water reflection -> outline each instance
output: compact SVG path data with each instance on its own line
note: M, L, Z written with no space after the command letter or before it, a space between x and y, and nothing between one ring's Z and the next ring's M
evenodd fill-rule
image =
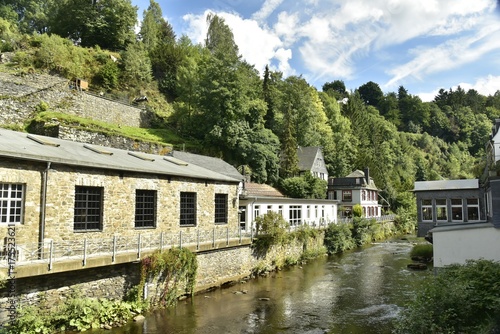
M406 265L411 262L408 255L412 245L406 242L388 242L345 253L341 255L315 260L302 267L296 267L245 283L203 294L197 295L192 299L180 302L175 308L153 312L147 315L145 320L142 324L131 323L126 326L105 333L161 334L169 333L188 334L243 333L247 334L296 333L391 333L391 323L420 280L431 272L415 272L406 270ZM93 334L104 333L100 331L92 331Z

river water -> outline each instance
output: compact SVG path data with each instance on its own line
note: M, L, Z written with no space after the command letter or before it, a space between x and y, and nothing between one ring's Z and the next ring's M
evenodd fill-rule
M338 255L317 259L302 266L297 266L229 287L197 295L191 299L180 301L176 307L147 314L144 323L130 323L123 327L104 332L94 330L90 333L175 334L211 334L240 333L251 334L298 333L302 334L331 333L377 334L391 332L393 320L407 300L412 297L413 292L424 276L432 275L431 271L413 271L406 268L411 261L409 255L412 244L406 241L393 241L375 244Z

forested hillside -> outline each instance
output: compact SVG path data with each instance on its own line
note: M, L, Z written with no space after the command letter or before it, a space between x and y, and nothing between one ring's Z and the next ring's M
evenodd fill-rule
M156 2L151 1L150 6L142 15L142 25L137 35L134 30L138 16L137 9L127 0L46 0L0 0L0 51L12 55L12 62L1 69L15 73L45 72L71 79L83 78L89 81L91 89L110 96L130 99L144 95L148 97L147 107L158 115L156 127L173 129L177 134L198 147L201 153L220 157L237 167L246 166L254 181L279 186L283 180L297 175L297 146L322 146L330 176L344 176L354 170L369 167L371 175L393 209L410 207L415 204L410 191L415 180L428 180L478 177L484 166L484 146L488 139L494 119L500 116L500 91L493 96L483 96L472 90L443 88L432 102L424 102L401 86L397 92L384 93L377 83L370 81L353 91L347 91L342 80L327 81L320 91L300 76L283 77L282 73L267 69L262 74L240 56L231 31L222 18L212 15L207 18L208 31L204 45L193 44L186 36L177 36Z

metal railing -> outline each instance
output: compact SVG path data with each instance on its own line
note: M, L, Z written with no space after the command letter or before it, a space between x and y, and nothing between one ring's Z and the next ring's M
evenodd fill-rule
M208 245L209 248L224 247L230 244L241 244L243 238L251 238L252 234L237 228L232 230L226 227L221 227L210 230L196 230L192 232L180 231L176 233L141 233L135 236L115 236L108 238L90 239L85 237L81 240L65 241L55 241L48 239L41 243L15 244L15 265L38 264L47 264L50 272L54 263L67 260L82 260L82 266L86 266L88 259L94 257L109 256L114 263L119 254L135 254L137 259L141 258L144 252L167 249L174 247L195 247L198 251L202 245ZM8 267L12 258L5 252L0 255L0 267Z
M38 264L47 264L50 272L54 263L67 260L82 260L82 266L86 266L88 259L94 257L110 257L113 264L116 260L117 256L123 254L135 254L136 259L140 259L144 252L148 252L176 247L194 247L199 251L202 245L211 249L228 246L232 241L232 244L241 244L243 238L253 239L256 230L245 231L239 228L231 229L227 227L215 227L210 230L203 230L199 229L189 232L182 230L176 233L170 233L162 232L158 233L150 232L141 233L135 236L114 236L107 238L92 239L86 238L70 241L54 241L48 238L42 243L15 244L15 265ZM336 221L323 221L316 224L304 222L289 227L291 231L304 226L308 226L319 229L326 228L329 224L346 223L352 222L352 218L341 218ZM4 252L0 252L0 267L8 267L11 259L5 250ZM393 221L395 217L394 214L366 219L374 219L378 222Z

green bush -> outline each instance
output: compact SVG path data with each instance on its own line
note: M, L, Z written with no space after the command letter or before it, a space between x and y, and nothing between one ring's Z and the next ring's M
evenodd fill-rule
M371 228L372 222L369 220L358 217L354 217L352 224L352 236L357 246L360 246L365 244L371 242L372 238Z
M429 260L433 258L433 245L429 243L425 243L427 244L418 244L413 247L410 253L410 255L413 259L415 257L422 258L428 260Z
M416 223L416 219L415 214L405 210L400 210L396 216L394 220L394 225L398 233L409 234L413 233L415 231Z
M352 236L351 230L347 224L330 224L325 231L325 237L324 242L326 247L329 254L333 254L345 251L354 248L356 244Z
M256 238L253 245L255 249L259 252L265 253L272 245L283 244L287 243L291 237L288 233L289 223L279 213L271 211L263 215L258 216L255 220L256 228Z
M496 333L500 328L500 272L500 263L484 260L472 260L463 265L453 265L440 270L437 276L429 276L417 292L415 297L400 314L395 324L395 332L407 334L418 333Z

